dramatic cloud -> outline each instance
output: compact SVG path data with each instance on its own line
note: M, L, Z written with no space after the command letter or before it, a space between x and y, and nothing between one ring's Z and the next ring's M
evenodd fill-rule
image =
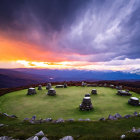
M45 63L46 62L59 62L66 61L75 64L70 67L74 67L76 62L78 69L83 63L83 69L95 69L102 69L94 64L97 63L102 67L107 66L108 69L121 70L124 65L126 70L126 63L129 63L130 66L127 65L129 69L136 68L140 68L139 64L134 62L139 61L140 55L140 1L138 0L67 0L0 0L0 39L6 40L8 43L4 45L0 42L0 47L3 48L3 51L1 50L2 55L0 59L6 61L11 60L25 60L37 62L38 61ZM16 58L16 54L14 55L8 51L12 49L19 52ZM10 45L12 41L16 45ZM118 66L113 66L117 64ZM9 52L6 54L4 53Z

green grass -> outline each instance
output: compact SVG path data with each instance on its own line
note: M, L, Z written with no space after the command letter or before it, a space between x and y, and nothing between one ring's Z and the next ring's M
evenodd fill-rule
M82 119L89 118L93 120L97 120L102 117L106 117L110 114L120 113L122 115L131 114L135 111L139 112L140 108L140 107L138 107L130 106L127 102L130 97L128 97L120 96L116 95L117 90L115 89L100 87L96 87L94 88L98 91L98 95L91 95L91 99L93 104L94 110L92 111L79 111L79 104L81 103L85 93L90 93L93 88L91 87L72 87L56 89L56 96L50 96L46 95L47 91L44 86L42 91L37 90L37 94L32 96L28 96L26 95L27 91L27 89L14 92L5 95L0 97L0 112L5 112L8 114L13 114L18 116L20 120L22 120L27 117L29 118L33 116L33 115L37 115L37 119L42 118L44 119L50 117L54 119L62 118L65 119L73 118L77 120L77 119L82 118ZM138 94L131 92L132 96L139 97L139 94Z

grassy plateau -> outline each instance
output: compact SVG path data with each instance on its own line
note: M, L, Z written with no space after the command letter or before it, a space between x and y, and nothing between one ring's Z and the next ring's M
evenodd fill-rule
M135 111L139 112L140 108L140 107L135 107L128 104L128 100L130 97L116 95L117 91L116 89L113 89L105 87L76 87L72 86L74 87L62 88L55 88L57 96L50 96L46 95L47 91L44 86L42 90L37 90L36 88L37 94L35 95L27 96L27 89L9 93L4 95L0 97L0 110L1 112L5 112L8 114L13 114L17 116L21 121L25 118L30 118L34 115L36 115L38 119L41 118L45 119L50 117L53 119L63 118L64 120L72 118L76 120L80 119L80 118L84 119L89 118L92 120L97 120L102 117L103 117L107 118L109 114L115 115L113 114L118 113L122 115L131 114ZM99 95L91 95L91 98L94 109L93 111L80 111L79 108L79 104L81 103L83 98L86 93L90 93L93 88L97 90L98 94ZM139 94L132 92L131 91L132 95L132 96L139 97Z

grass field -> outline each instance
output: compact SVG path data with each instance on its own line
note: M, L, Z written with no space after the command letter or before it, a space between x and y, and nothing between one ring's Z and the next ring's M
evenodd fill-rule
M44 86L42 91L37 90L37 94L32 96L28 96L26 95L27 91L27 89L10 93L0 97L0 112L5 112L8 114L13 114L18 116L20 120L22 120L27 117L27 118L31 118L35 114L39 120L40 117L44 119L50 117L54 119L62 118L65 119L73 118L77 120L81 118L84 119L89 118L93 120L97 120L102 117L106 117L110 114L114 115L115 113L119 113L122 115L131 114L135 111L139 112L140 108L140 107L138 107L130 106L127 102L130 97L120 96L116 95L117 90L115 89L108 88L102 87L95 87L96 90L97 88L98 95L91 95L91 98L94 109L93 111L89 111L85 112L79 111L79 104L81 103L85 93L89 93L94 88L90 87L72 87L56 89L56 96L50 96L46 95L47 91ZM132 96L139 97L139 94L138 94L131 92Z

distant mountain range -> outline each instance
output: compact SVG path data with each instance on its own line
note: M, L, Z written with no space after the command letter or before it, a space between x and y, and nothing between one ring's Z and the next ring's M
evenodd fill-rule
M134 73L129 73L117 71L116 72L112 71L96 71L78 70L60 70L42 69L35 69L23 68L19 68L17 69L0 69L0 88L6 88L23 86L31 84L36 84L45 82L50 81L50 82L57 81L79 81L86 80L90 81L109 80L140 80L140 75L133 72Z

